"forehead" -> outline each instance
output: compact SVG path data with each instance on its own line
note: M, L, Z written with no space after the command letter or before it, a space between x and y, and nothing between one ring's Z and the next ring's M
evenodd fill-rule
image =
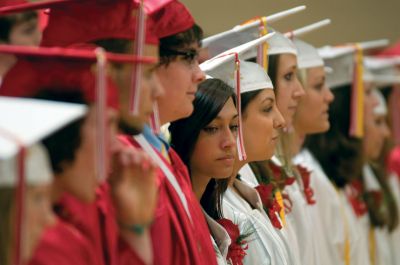
M237 110L235 106L232 98L230 97L225 103L223 107L219 113L218 113L217 117L222 118L229 118L229 119L236 115L237 115Z
M287 54L281 54L279 58L279 68L284 69L295 67L297 66L297 58L294 54L290 54L286 53Z

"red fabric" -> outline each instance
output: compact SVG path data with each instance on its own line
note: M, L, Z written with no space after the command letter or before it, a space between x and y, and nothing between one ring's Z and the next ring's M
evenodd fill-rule
M41 58L37 59L20 58L17 63L5 76L1 85L0 91L0 95L4 96L25 97L33 96L43 89L56 89L62 91L72 91L77 89L82 90L86 100L89 102L96 102L96 78L92 71L90 62L83 62L78 60L62 61L55 59L46 58L46 59ZM110 78L107 78L107 105L118 110L118 91L116 87L113 83Z
M4 0L0 1L0 8L3 7L15 5L23 4L27 3L27 0Z
M349 201L353 209L353 210L357 217L360 217L367 213L368 210L365 202L362 197L363 191L363 185L361 181L357 180L351 182L346 190L346 194Z
M136 29L137 23L136 12L138 5L131 0L123 0L115 1L107 0L99 1L83 0L76 3L70 3L52 8L49 17L48 24L43 34L42 42L41 46L66 46L77 43L84 43L104 39L110 39L112 38L133 40L136 35ZM158 39L153 30L153 21L148 18L146 28L146 43L153 44L158 44Z
M390 153L388 159L387 167L389 172L393 172L394 173L400 178L400 146L396 146Z
M70 224L62 220L58 220L54 226L45 231L29 265L55 265L53 264L62 265L88 265L86 264L100 265L101 262L91 246L88 240L84 237L80 231Z
M229 248L227 256L227 260L231 261L233 265L243 265L243 260L247 253L244 251L248 249L248 247L247 242L241 237L240 232L238 225L234 224L231 220L227 219L224 218L217 221L227 232L232 242Z
M161 265L178 265L183 264L200 265L217 265L216 256L211 241L210 233L207 226L203 213L195 195L192 190L189 175L186 167L176 153L170 148L169 153L172 163L169 167L177 179L187 200L193 223L191 223L175 190L166 178L162 171L158 171L158 183L159 187L158 202L156 209L154 222L151 228L151 234L153 246L154 260L154 264ZM138 144L128 136L127 138L135 147L140 148ZM158 155L164 159L161 154Z
M385 49L377 55L382 56L400 56L400 41L398 41L398 42L391 46Z
M314 192L311 186L310 185L311 172L307 169L304 167L300 165L297 165L298 170L302 178L303 183L304 187L304 194L306 198L307 203L311 205L315 204L316 202L314 198Z
M183 32L191 28L195 23L193 18L189 10L181 2L177 1L172 1L162 9L150 16L155 22L154 30L158 38L162 38L174 35L178 33Z
M107 183L103 183L96 191L96 202L89 204L85 204L79 201L72 196L68 195L64 195L60 202L60 204L66 213L70 213L70 215L66 217L79 231L89 242L96 254L101 260L101 264L118 264L118 257L117 253L118 247L118 227L116 222L115 213L110 195L109 194L109 187Z

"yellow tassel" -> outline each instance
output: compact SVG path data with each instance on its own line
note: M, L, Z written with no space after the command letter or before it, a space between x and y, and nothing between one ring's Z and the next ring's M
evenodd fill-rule
M280 191L276 191L278 192L275 192L275 197L277 201L281 208L281 210L279 214L282 222L282 225L285 226L286 224L285 216L285 212L284 209L285 209L282 195Z
M361 47L358 43L354 46L356 50L355 56L354 77L352 90L351 103L351 114L350 135L355 137L362 138L364 133L364 94L363 71L364 73L363 64L363 52Z
M369 245L370 257L371 265L375 265L376 263L376 244L374 230L373 228L370 228L369 233Z

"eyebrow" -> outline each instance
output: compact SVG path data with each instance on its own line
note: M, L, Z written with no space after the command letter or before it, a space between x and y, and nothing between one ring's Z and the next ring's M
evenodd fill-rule
M263 104L263 102L268 100L272 102L274 102L274 99L270 97L267 97L263 99L262 102Z
M231 116L230 120L231 119L233 119L238 117L238 116L237 112L235 115ZM222 120L222 117L218 115L215 119L220 120Z

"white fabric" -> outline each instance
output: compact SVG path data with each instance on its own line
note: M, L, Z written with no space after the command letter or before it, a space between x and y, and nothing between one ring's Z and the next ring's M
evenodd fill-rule
M377 115L386 116L388 111L387 108L386 102L382 94L379 90L375 89L371 91L376 97L378 101L377 107L376 105L373 110L373 111L375 115Z
M393 254L391 253L391 249L390 236L387 228L374 228L375 245L375 249L376 265L397 264L392 262L392 258ZM363 168L363 176L365 183L365 187L367 191L374 190L381 190L378 180L377 181L376 176L371 168L368 164L365 164Z
M273 89L272 82L267 74L262 67L255 63L243 61L240 61L240 93L244 93L264 89ZM212 77L220 79L232 87L236 87L236 81L234 71L236 66L234 62L228 62L217 67L210 71L205 72Z
M258 181L249 164L245 164L239 171L240 179L248 185L253 188L259 185Z
M315 241L318 242L318 249L320 260L320 264L327 265L339 265L344 264L344 251L346 231L345 226L345 222L341 215L341 203L340 198L334 186L325 174L318 162L308 150L304 150L294 158L296 162L306 166L311 172L310 184L314 191L314 197L317 203L309 209L311 217L314 221L314 231L313 235L316 237Z
M298 64L298 68L301 69L311 68L324 66L324 63L322 58L319 54L317 49L308 43L305 42L297 38L294 38L293 41L294 45L295 45L298 52L297 60Z
M368 234L366 234L362 224L366 222L362 218L358 218L355 213L352 206L349 201L342 188L339 193L344 210L345 215L348 223L348 231L350 246L350 264L359 265L369 265L370 263L369 251L368 238Z
M249 186L236 179L234 186L242 193L243 198L237 194L230 188L225 192L223 199L223 213L225 218L229 219L239 226L241 233L252 231L253 233L248 240L248 245L247 254L244 259L244 264L252 265L255 264L296 264L290 252L290 248L285 241L281 232L273 227L268 217L262 208L261 201L257 192Z

